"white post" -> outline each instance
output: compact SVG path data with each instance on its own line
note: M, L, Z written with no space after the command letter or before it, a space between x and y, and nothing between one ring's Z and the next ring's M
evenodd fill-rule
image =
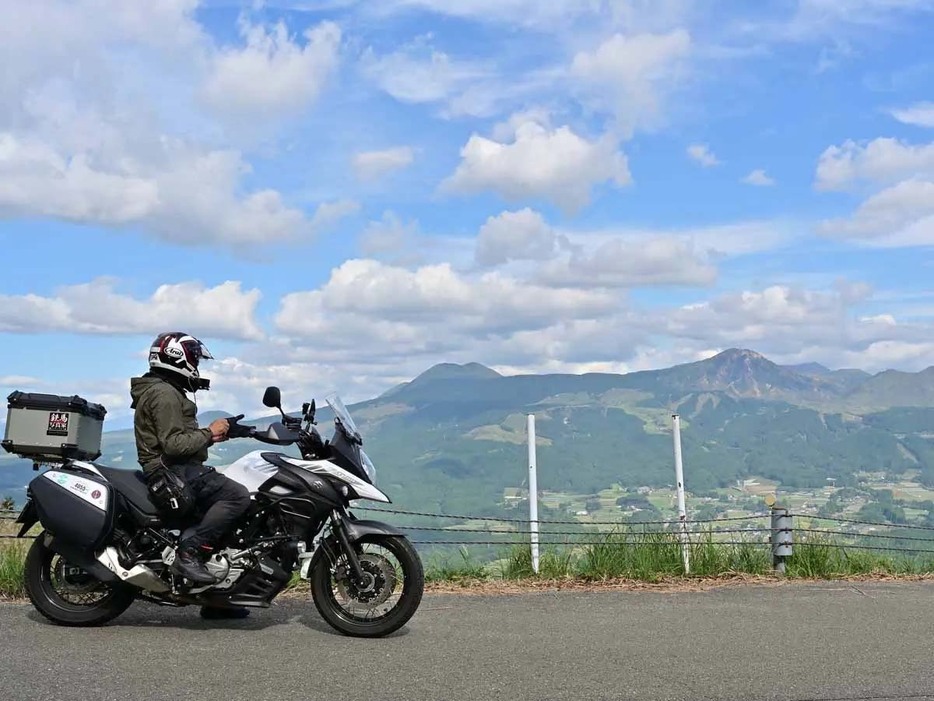
M529 495L531 542L531 554L533 571L538 575L539 569L538 504L537 483L536 448L535 419L534 414L528 414L528 446L529 468Z
M682 458L680 428L680 418L678 414L672 414L673 424L674 455L675 461L677 493L677 500L680 528L680 537L682 545L682 555L686 574L690 574L690 559L689 544L686 538L687 526Z

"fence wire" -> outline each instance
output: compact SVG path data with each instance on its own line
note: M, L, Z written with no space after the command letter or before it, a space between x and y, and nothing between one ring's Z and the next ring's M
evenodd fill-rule
M508 523L517 523L528 524L531 520L527 518L508 518L474 515L465 515L424 512L353 506L350 510L359 511L368 511L404 515L410 515L445 519L490 521ZM575 525L579 526L596 525L676 525L681 522L676 519L629 522L623 521L591 521L538 519L536 522L540 524ZM729 517L710 519L689 519L689 523L712 523L754 520L758 519L769 518L770 513L759 514L735 517Z
M809 514L803 514L793 513L789 514L794 518L801 518L806 519L863 525L893 528L899 528L915 530L934 531L934 526L928 526L913 524L899 524L883 522L858 520L845 518L816 516Z
M653 541L644 539L646 535L656 534L683 537L688 545L757 546L771 545L770 539L761 540L764 531L767 537L771 532L771 525L719 528L720 524L736 524L771 518L770 512L743 516L687 520L683 523L677 519L638 521L587 521L552 519L539 519L538 542L539 546L595 546L613 544L628 546L669 547L680 545L676 540ZM876 551L894 553L934 554L934 526L892 523L797 513L789 513L792 518L858 526L931 532L932 537L917 537L905 535L863 532L833 528L792 528L793 547L830 548L858 551ZM415 544L437 546L455 545L468 546L528 546L533 534L529 518L512 518L464 514L455 514L359 506L353 506L351 510L440 519L520 525L524 527L498 531L494 528L462 528L455 526L398 525L400 529L414 534L431 532L451 536L463 533L486 535L488 539L463 540L459 539L411 540ZM808 542L797 538L794 534L810 534L840 538L869 539L930 544L931 548L832 542ZM18 510L0 510L0 521L15 521L19 514ZM576 526L579 530L547 530L551 526ZM587 530L599 526L612 526L615 530L605 531ZM16 534L0 534L0 539L17 539ZM712 536L730 536L731 540L715 540ZM646 526L664 526L669 528L645 530ZM746 535L752 538L737 540Z

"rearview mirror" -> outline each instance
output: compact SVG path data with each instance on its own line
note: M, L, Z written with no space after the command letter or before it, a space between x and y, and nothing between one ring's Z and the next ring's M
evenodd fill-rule
M281 394L279 388L274 386L269 386L265 391L263 398L263 402L264 406L271 408L281 409Z

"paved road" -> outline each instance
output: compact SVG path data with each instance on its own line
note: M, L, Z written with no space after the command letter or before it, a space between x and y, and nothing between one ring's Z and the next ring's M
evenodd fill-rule
M430 594L408 626L388 639L360 640L336 635L318 616L312 605L288 600L245 621L217 623L199 620L196 609L172 610L138 603L110 626L99 629L65 629L46 624L26 605L0 605L0 697L11 701L196 699L206 701L285 699L479 701L498 699L731 699L749 701L764 699L934 699L934 583L787 584L780 586L734 586L692 593L645 591L585 593L554 592L490 597Z

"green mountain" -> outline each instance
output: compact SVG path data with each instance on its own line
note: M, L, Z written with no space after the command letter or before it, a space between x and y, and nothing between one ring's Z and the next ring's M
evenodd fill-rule
M536 415L540 489L569 494L593 494L612 485L662 487L673 483L671 412L680 414L687 491L700 494L754 476L775 480L787 488L822 486L831 477L840 485L854 484L858 471L884 471L893 475L916 470L924 482L934 482L934 367L918 373L888 371L872 375L856 370L833 370L817 365L782 366L749 349L730 349L707 359L670 368L619 375L600 373L503 376L479 364L441 364L373 399L349 407L366 441L365 448L378 467L378 483L401 509L494 515L502 510L504 490L522 488L527 476L526 416ZM134 468L135 454L132 431L105 432L102 462ZM23 461L0 455L0 493L19 492L33 474ZM221 465L264 445L240 439L216 446L211 461ZM328 407L319 401L319 430L327 437L332 429Z

